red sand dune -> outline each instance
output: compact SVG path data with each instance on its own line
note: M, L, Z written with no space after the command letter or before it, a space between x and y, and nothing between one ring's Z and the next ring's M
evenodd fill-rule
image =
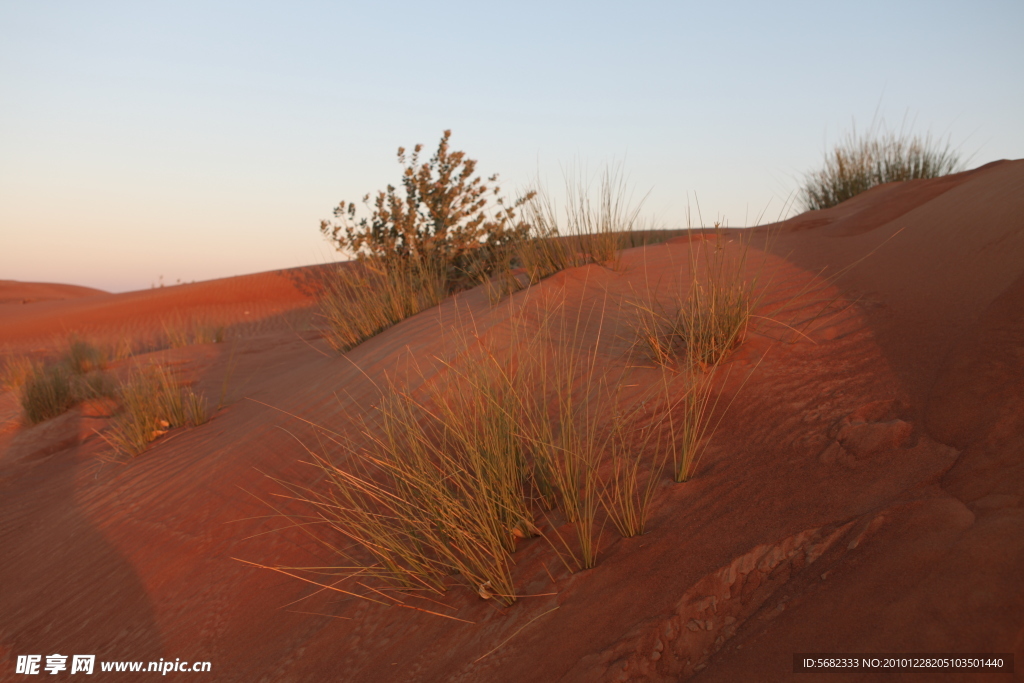
M165 326L187 326L194 322L224 325L247 323L272 317L312 303L311 275L320 269L315 267L261 273L209 281L114 294L74 286L0 281L0 317L4 322L4 329L0 336L0 345L15 346L51 345L72 333L95 338L110 338L142 336L163 331Z
M441 332L471 320L478 334L499 337L507 331L507 307L490 307L482 290L471 291L399 324L340 358L327 347L315 325L271 324L246 330L227 342L158 352L211 398L226 390L225 407L203 427L171 433L130 464L109 463L97 432L109 419L101 408L85 406L33 427L20 426L14 395L0 394L0 677L11 681L18 654L96 654L100 660L201 660L213 663L208 681L533 681L1022 680L1022 674L792 674L794 652L1008 652L1024 663L1024 161L1000 162L947 178L878 187L838 207L757 230L747 268L760 269L768 288L759 313L767 317L731 357L721 395L733 399L693 480L660 488L647 534L630 540L606 533L597 568L571 575L559 569L543 540L526 540L517 553L516 583L527 596L505 610L465 589L450 590L441 609L471 624L346 597L237 560L276 566L321 566L336 560L268 511L277 478L311 485L317 472L301 462L318 436L305 420L350 434L375 397L374 384L412 359L426 370L452 339ZM0 344L15 350L72 330L159 330L165 311L235 323L256 311L267 319L306 309L311 300L294 273L257 275L126 294L0 305ZM613 306L646 286L662 292L687 261L687 239L628 251L618 272L591 266L559 274L518 296L555 296L587 306ZM625 323L608 319L614 336L629 333ZM723 247L738 249L735 233Z
M89 296L107 294L101 290L73 285L42 283L30 283L8 280L0 280L0 304L27 304L42 301L72 299Z

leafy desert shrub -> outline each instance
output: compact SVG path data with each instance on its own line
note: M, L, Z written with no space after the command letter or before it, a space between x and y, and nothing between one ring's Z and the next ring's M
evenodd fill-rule
M508 204L501 196L496 174L485 180L474 175L477 162L459 151L449 149L450 130L446 130L433 157L422 165L418 157L424 146L417 144L408 159L404 148L398 148L398 161L405 166L401 181L404 197L391 185L377 194L371 207L369 193L362 199L372 215L357 219L355 203L343 201L335 208L334 215L338 222L321 221L320 231L340 250L392 264L397 260L418 259L443 263L448 287L452 291L477 285L501 263L507 248L528 231L528 226L517 219L517 210L531 200L535 193L529 192Z
M880 126L873 126L865 135L858 135L855 128L826 156L823 168L806 174L801 192L805 210L825 209L836 205L877 185L892 182L938 177L963 170L964 165L958 152L950 146L949 142L943 143L929 135L913 136L902 130L898 133L886 130Z
M428 162L420 163L421 144L416 146L408 158L404 148L398 148L398 163L405 165L401 183L404 197L391 185L377 195L371 208L369 194L362 199L372 215L357 219L357 205L343 200L334 211L337 222L321 221L320 231L340 250L357 255L357 267L343 266L327 273L323 280L321 306L328 325L327 340L336 349L344 352L411 315L438 304L449 293L480 284L496 272L508 272L514 246L528 237L530 226L517 218L517 212L536 195L531 191L508 204L500 194L496 174L485 180L474 175L477 161L449 148L450 129L443 134L436 153Z
M121 384L116 393L122 407L106 437L116 450L130 456L138 455L152 442L174 427L200 425L208 420L206 401L189 387L183 386L167 368L157 365L142 368L133 368L126 381Z

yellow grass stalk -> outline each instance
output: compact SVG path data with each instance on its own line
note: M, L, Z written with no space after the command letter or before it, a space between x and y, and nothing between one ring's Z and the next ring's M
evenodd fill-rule
M544 340L531 355L535 361L519 376L519 395L524 397L522 427L524 446L531 453L538 490L545 496L556 497L566 519L575 526L579 556L570 550L578 569L588 569L596 564L603 525L598 520L601 504L601 486L599 468L607 446L609 435L604 423L601 403L608 393L609 380L598 362L605 307L598 312L596 339L589 343L581 337L587 324L580 311L567 311L564 300L546 312L539 325L538 339Z
M137 366L132 368L126 381L121 384L116 393L122 407L105 438L117 451L129 456L135 456L145 450L149 444L173 428L183 426L196 426L208 420L206 401L189 387L182 385L167 367L152 365L143 368Z
M448 294L445 266L431 259L395 256L390 258L367 258L357 263L341 265L331 270L323 280L321 307L328 324L327 340L337 351L347 351L404 319L440 303Z
M617 412L611 422L612 436L610 443L611 474L602 485L602 501L609 518L623 537L631 537L644 534L655 492L666 463L668 450L662 432L658 427L659 416L646 415L647 401L638 406L631 407L628 413Z

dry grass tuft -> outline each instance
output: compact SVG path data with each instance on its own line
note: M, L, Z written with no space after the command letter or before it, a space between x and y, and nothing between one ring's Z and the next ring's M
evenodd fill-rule
M565 176L566 202L563 211L565 219L559 219L559 212L549 193L538 189L535 199L523 207L523 220L531 229L510 247L508 263L518 265L525 269L527 285L516 281L516 286L504 288L508 294L563 270L591 263L617 267L619 252L632 242L633 234L640 224L639 215L643 201L633 203L630 189L620 167L607 167L602 174L595 194L589 181L571 173Z
M616 416L612 421L612 437L610 441L610 472L602 485L602 500L609 519L624 538L644 534L657 486L661 479L667 459L664 444L664 430L659 428L664 417L642 405L630 407L629 414ZM652 419L645 412L651 412L656 416Z
M27 421L33 424L58 416L83 400L114 395L114 382L104 371L106 364L106 355L91 343L72 337L64 354L55 361L47 362L34 361L23 357L15 358L8 362L5 383L17 393Z
M328 324L327 341L339 352L347 351L404 319L440 303L448 294L444 263L415 258L394 257L390 258L367 258L358 262L337 267L324 277L321 307Z
M127 380L118 387L117 396L121 404L121 410L116 417L110 430L104 436L117 451L129 456L135 456L144 451L149 444L173 428L183 426L195 426L206 422L208 418L206 401L189 387L182 386L169 369L158 365L153 365L142 368L136 367L132 369Z
M189 323L177 317L167 321L163 321L162 325L167 346L171 348L180 348L194 344L223 343L225 336L225 325L194 318Z
M106 354L93 344L77 338L72 338L69 342L69 346L64 358L66 364L71 372L81 375L94 371L100 371L105 369L107 364Z
M761 279L764 265L748 270L749 238L737 238L736 248L729 248L731 239L717 221L711 232L703 232L688 242L687 276L677 287L668 306L659 303L648 286L642 296L634 296L635 331L633 350L662 369L662 419L667 425L667 446L671 457L675 482L690 480L707 445L711 430L710 419L717 403L713 387L730 352L742 343L764 289Z
M16 393L20 391L22 387L35 370L36 364L32 359L27 356L21 355L14 355L7 358L4 368L2 383L6 388Z
M30 424L35 424L62 414L73 406L77 401L72 386L70 371L62 364L41 364L36 366L22 385L19 398L26 418Z
M325 492L291 489L315 508L320 519L352 543L333 549L352 563L336 570L345 576L376 580L397 591L442 593L448 589L448 577L455 574L482 596L510 606L516 599L511 577L511 556L517 536L533 528L524 506L525 469L517 454L512 422L503 410L502 384L485 375L492 369L484 365L476 369L478 382L448 393L433 392L424 402L392 385L380 398L374 423L367 426L368 448L359 451L349 442L349 463L344 468L313 455L330 482Z
M601 348L605 306L583 313L556 302L528 322L522 308L514 313L510 332L498 342L456 336L456 348L466 349L440 364L439 373L414 394L393 380L384 391L358 437L337 439L345 456L338 462L310 451L314 463L323 471L328 485L314 490L282 482L292 497L312 506L314 521L332 528L341 542L326 542L327 547L347 561L331 570L369 590L368 598L394 594L444 593L454 577L484 598L509 606L518 598L511 575L518 541L542 535L571 572L595 567L605 526L610 521L624 535L642 534L665 461L662 420L651 415L648 404L616 407L626 367L608 368L607 350ZM559 518L572 529L568 538L558 530Z
M887 131L882 125L873 125L865 135L858 135L855 128L826 156L823 168L806 174L801 192L805 211L829 208L877 185L892 182L939 177L963 170L965 164L957 150L930 135L914 136L902 129L898 132Z
M748 243L741 239L735 256L727 255L727 244L730 240L717 223L712 234L691 240L688 253L688 279L680 284L674 293L669 309L659 303L648 288L643 295L634 297L636 339L634 343L640 354L660 365L666 365L679 358L705 369L719 365L731 350L742 343L758 299L759 269L751 276L746 276Z

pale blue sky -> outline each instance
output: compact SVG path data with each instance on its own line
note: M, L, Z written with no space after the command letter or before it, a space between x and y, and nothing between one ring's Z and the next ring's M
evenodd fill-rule
M650 191L646 211L663 228L684 225L687 193L697 193L705 221L722 215L734 226L746 224L765 206L773 219L803 173L819 164L825 147L848 129L852 120L866 128L876 109L893 125L909 114L917 131L950 137L977 164L1024 155L1024 2L696 3L643 2L505 3L27 2L0 1L0 279L67 282L120 291L148 287L162 275L165 282L197 280L326 261L335 256L316 228L340 199L355 200L398 179L395 149L421 142L431 151L445 128L453 128L453 146L479 160L482 173L499 172L509 190L530 182L538 172L557 189L562 167L579 159L592 169L622 159L639 194Z

